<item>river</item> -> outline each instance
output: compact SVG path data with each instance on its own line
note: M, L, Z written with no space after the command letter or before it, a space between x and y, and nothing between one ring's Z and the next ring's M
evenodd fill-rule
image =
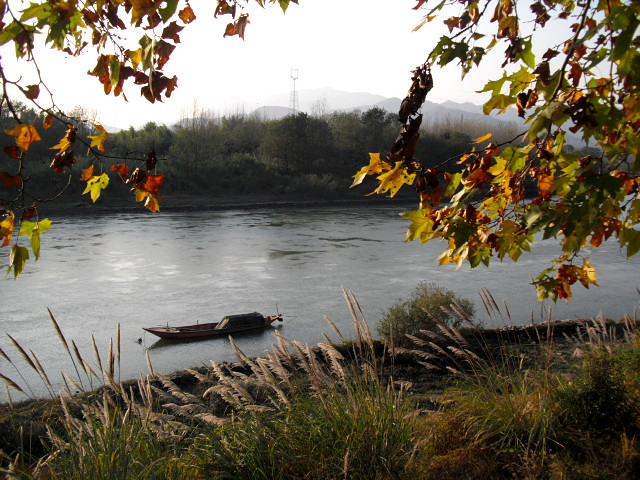
M398 298L409 296L420 281L434 282L476 303L477 319L492 327L508 321L486 315L478 292L487 288L500 305L506 300L513 324L543 320L548 314L557 319L603 315L616 319L634 311L640 299L637 291L640 256L629 261L612 241L590 254L601 286L586 290L576 284L573 301L539 304L530 279L545 266L544 261L557 251L555 239L538 243L517 262L495 260L489 269L437 265L443 244L404 243L407 221L398 216L398 206L319 207L187 212L133 213L55 218L51 230L43 234L41 260L30 260L20 278L4 277L0 294L0 347L14 361L36 396L47 393L35 375L24 363L6 335L11 334L27 351L32 349L55 385L60 385L61 372L73 373L73 366L53 328L46 309L50 308L69 344L73 339L84 358L97 365L91 339L95 339L102 361L106 361L109 341L115 338L118 323L121 329L120 379L128 379L147 373L146 352L150 357L155 370L166 373L193 366L235 359L230 343L226 337L172 345L142 331L143 326L216 321L227 314L257 311L266 315L284 313L284 320L277 328L282 336L313 345L322 340L324 332L337 341L324 316L329 317L348 338L354 330L341 286L353 292L373 329L385 310ZM268 350L273 340L271 328L260 333L238 336L237 343L246 354L256 356ZM24 386L25 381L5 359L0 357L0 372ZM8 248L0 251L0 264L8 266Z

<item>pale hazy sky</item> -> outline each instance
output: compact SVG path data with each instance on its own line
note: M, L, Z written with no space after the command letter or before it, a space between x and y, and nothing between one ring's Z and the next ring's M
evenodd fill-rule
M262 9L253 2L249 11L251 23L247 27L244 41L237 37L222 38L229 16L213 19L214 1L192 0L191 5L199 18L180 33L181 41L163 70L167 76L178 75L178 87L170 99L153 105L140 97L138 85L124 85L128 103L121 97L105 96L97 79L85 74L95 66L95 56L90 53L74 59L53 52L39 57L45 78L59 105L68 109L78 105L97 109L102 124L125 128L130 125L139 126L148 121L171 124L178 120L181 114L191 110L195 99L200 108L213 110L216 115L243 110L247 113L265 102L270 95L288 93L292 89L291 68L298 68L297 90L330 87L350 92L367 92L388 97L404 97L410 85L411 71L424 62L430 50L446 29L439 19L414 32L414 27L421 22L425 11L412 10L416 0L301 0L299 5L291 4L285 15L276 4ZM437 102L452 100L459 102L470 101L480 104L486 98L475 93L487 80L486 71L468 75L462 84L458 68L451 64L446 72L434 72L435 86L427 99ZM11 44L0 48L5 70L9 67L8 59L13 56ZM500 72L494 71L492 77L500 77Z

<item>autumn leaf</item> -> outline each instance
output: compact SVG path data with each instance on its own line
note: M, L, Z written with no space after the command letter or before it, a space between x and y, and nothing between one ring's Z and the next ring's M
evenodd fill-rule
M391 169L391 166L380 158L380 153L369 153L370 159L370 163L353 176L354 180L350 187L358 186L364 179L368 175L378 174L384 170L388 170Z
M403 166L404 162L398 161L393 169L377 177L380 182L379 186L373 193L384 193L388 191L390 192L390 196L393 197L404 184L412 184L415 178L416 174L407 174L406 170Z
M65 167L71 168L77 161L73 150L65 150L60 152L55 156L50 165L50 169L51 167L55 173L63 173Z
M190 23L196 19L196 17L190 5L186 4L188 5L182 10L178 13L178 17L186 24Z
M241 14L235 22L228 24L225 31L224 36L230 36L237 35L244 40L244 33L246 26L249 22L248 15L246 14Z
M112 165L111 170L115 172L120 176L122 180L126 182L128 177L128 167L125 163L121 163L121 164Z
M1 181L5 184L6 188L9 188L13 186L20 186L22 181L22 177L19 175L11 175L7 173L9 172L0 172L0 181Z
M492 138L493 134L491 133L487 133L487 134L477 138L473 139L473 143L477 143L476 144L484 142Z
M16 279L24 269L25 264L29 257L28 249L17 245L13 245L10 257L10 264L6 274L9 274L13 268L14 274L14 279Z
M23 89L22 90L22 91L26 97L30 100L34 100L38 98L40 91L40 89L38 85L30 85Z
M28 151L30 146L33 142L41 140L41 138L36 129L35 126L31 125L20 124L10 130L5 130L5 133L16 137L16 143L24 152Z
M159 200L162 198L159 196L144 190L136 188L135 191L135 195L136 201L140 202L144 201L144 206L154 213L158 212L160 209Z
M99 124L93 124L98 131L98 135L91 136L91 135L87 136L92 140L90 146L91 147L96 147L102 152L106 151L104 145L105 142L109 136L107 131Z
M102 190L106 188L109 182L108 174L104 173L99 176L95 176L91 178L87 181L87 186L82 194L90 193L91 199L95 203L100 196Z
M164 179L164 174L158 175L148 175L145 180L143 189L148 192L154 194L158 192L162 184Z
M21 152L20 148L16 146L3 146L3 151L9 156L16 159L20 158Z
M85 169L83 169L80 179L82 181L86 181L90 179L93 175L94 171L94 165L91 165L91 166Z
M53 121L53 117L51 114L47 114L44 119L43 122L43 127L45 130L49 129L52 125Z
M10 210L6 215L2 222L0 222L0 239L4 238L2 246L3 247L7 246L10 243L14 228L15 214Z
M58 149L61 153L63 152L72 145L73 145L76 140L77 136L77 128L70 124L67 124L68 129L66 130L65 137L62 138L58 144L50 149Z
M162 38L170 39L176 43L180 43L180 38L178 34L185 28L177 24L177 22L173 21L166 27L164 29L162 33Z

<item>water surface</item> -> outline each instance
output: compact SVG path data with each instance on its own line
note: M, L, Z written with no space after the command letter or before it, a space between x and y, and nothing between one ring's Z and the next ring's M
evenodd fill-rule
M586 290L576 284L572 303L538 304L530 279L546 266L542 262L556 252L556 240L536 244L531 255L524 255L518 263L494 261L489 269L437 265L443 244L403 243L408 222L398 216L398 205L388 206L240 210L158 214L132 213L87 217L54 218L52 229L43 236L41 260L30 263L16 282L10 277L3 279L0 294L0 347L18 363L19 357L5 334L11 334L24 348L33 350L51 378L58 382L61 373L74 370L54 331L45 308L49 307L69 342L75 341L84 357L96 365L91 339L93 335L104 362L110 338L114 338L118 323L121 327L121 379L133 378L147 371L145 355L148 350L155 369L166 374L182 368L235 359L228 339L222 338L172 344L142 332L145 326L216 321L227 314L257 311L267 315L282 312L285 320L278 328L281 335L312 345L323 340L324 332L337 339L324 317L328 316L347 337L354 331L341 286L354 292L372 328L381 319L382 311L400 297L407 297L420 281L434 282L474 301L479 319L492 326L504 320L487 317L477 292L488 288L499 303L507 301L513 323L525 323L545 317L551 305L554 319L594 316L601 312L614 319L632 312L638 303L638 258L628 260L612 241L591 254L591 261L598 271L600 286ZM271 347L273 329L237 337L237 343L247 355L259 355ZM16 380L17 372L0 357L0 372ZM8 264L7 249L2 249L0 263ZM34 389L43 393L38 381L29 376Z

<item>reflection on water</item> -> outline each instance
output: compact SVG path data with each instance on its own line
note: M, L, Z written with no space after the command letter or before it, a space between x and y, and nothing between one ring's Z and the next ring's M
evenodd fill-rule
M267 315L284 313L284 323L278 327L281 335L311 345L323 340L323 332L332 335L324 316L329 317L347 337L354 331L340 286L353 291L373 328L384 310L400 297L407 297L421 280L434 282L474 301L479 318L489 323L477 293L487 287L499 303L506 299L514 322L524 323L546 317L548 308L553 305L555 318L594 315L601 311L614 319L632 311L638 303L638 259L627 260L614 243L606 244L591 255L601 286L586 290L576 286L572 303L538 305L530 279L546 265L539 263L556 252L555 240L534 244L532 255L524 255L518 263L495 261L489 269L437 265L442 244L403 243L408 222L398 216L399 207L277 209L190 213L124 214L85 218L57 218L42 239L42 256L38 262L30 262L18 281L4 278L0 292L0 331L11 334L26 348L34 351L54 382L60 382L60 372L73 372L73 366L55 334L45 308L50 308L69 342L75 341L84 358L95 364L92 336L106 359L108 343L121 324L121 378L132 378L147 370L145 355L148 348L154 369L164 373L204 363L235 359L228 338L164 345L142 331L143 326L217 321L225 315L255 310ZM272 328L258 334L237 337L238 346L249 356L261 355L273 343ZM0 373L16 376L4 359L0 357ZM0 347L7 353L14 351L5 336L1 336ZM8 249L2 249L0 259L6 266Z

